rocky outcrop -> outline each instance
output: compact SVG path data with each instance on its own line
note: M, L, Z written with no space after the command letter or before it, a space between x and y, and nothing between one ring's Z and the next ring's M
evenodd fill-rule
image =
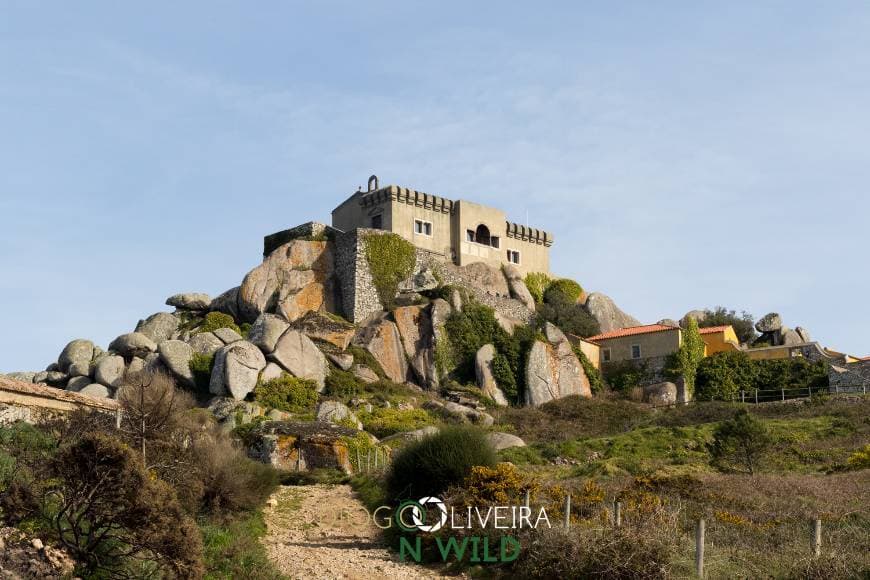
M494 422L494 418L487 413L455 402L449 401L444 402L433 399L425 402L421 407L439 416L445 421L453 423L469 423L478 425L484 427L490 427Z
M480 348L476 354L475 359L475 368L477 383L484 395L491 399L499 406L508 406L508 402L503 392L497 384L493 375L492 368L492 363L495 357L496 352L493 344L487 344Z
M508 297L510 293L507 279L501 269L494 267L482 262L475 262L460 268L461 273L466 280L471 284L483 290L487 293L499 296Z
M799 333L795 330L789 328L784 325L780 330L781 344L785 346L793 346L804 343L804 341Z
M755 326L757 331L762 334L779 331L783 326L781 317L778 313L772 312L759 319Z
M312 380L317 384L318 391L322 391L325 386L325 380L329 370L328 363L324 355L309 338L297 330L290 328L277 341L274 352L269 356L283 368L296 377Z
M569 342L563 333L551 323L547 323L544 329L547 342L536 340L530 352L526 369L526 384L525 403L529 406L539 406L549 401L573 395L591 397L591 388L587 377Z
M503 266L503 272L508 284L510 297L520 301L525 306L529 309L534 311L536 307L534 299L529 291L521 274L514 266L510 265Z
M432 320L427 307L418 306L397 307L393 312L396 326L400 335L405 354L415 377L417 383L425 388L433 389L438 387L439 379L435 363L435 347Z
M359 329L352 343L368 351L380 364L387 378L398 383L403 383L408 379L409 369L399 331L395 323L383 317L378 317Z
M280 470L299 471L320 468L338 469L349 474L353 472L347 445L344 438L354 436L357 431L326 422L307 423L283 421L267 421L255 428L249 440L248 455L252 458L272 465Z
M526 445L523 439L513 434L500 432L487 433L487 439L496 451L500 451L504 449L515 447L525 447Z
M46 545L39 537L31 537L16 528L5 527L0 530L0 577L13 579L24 578L38 578L44 580L59 580L73 577L76 562L67 552L51 545Z
M120 354L126 357L138 357L143 358L157 349L157 344L147 336L138 332L134 332L118 336L109 346L109 350Z
M328 353L327 356L328 360L334 364L341 370L348 371L352 368L354 360L352 355L348 354L336 353Z
M177 380L186 385L191 387L195 385L193 373L190 368L190 364L194 351L190 345L182 341L176 340L167 340L162 342L158 346L158 351L161 361Z
M211 297L207 294L201 293L180 293L170 297L165 301L166 305L172 306L180 310L201 311L206 311L210 309L212 301Z
M66 345L59 356L58 361L58 368L60 372L66 373L70 372L71 367L82 368L88 369L93 358L95 349L93 342L83 339L76 339ZM83 374L88 375L87 370Z
M643 389L643 401L655 405L672 405L677 402L678 392L678 386L672 382L663 382L644 386Z
M355 333L354 326L336 317L328 316L318 312L310 312L293 323L292 327L302 332L311 339L322 341L333 345L342 351L346 349L352 340Z
M624 328L639 326L641 323L635 318L627 314L617 307L611 298L601 293L593 292L588 295L585 307L589 314L595 318L598 322L602 333Z
M357 364L352 366L351 371L354 377L365 383L369 384L374 383L380 380L377 374L367 366Z
M396 447L412 441L418 441L426 437L437 434L439 431L438 427L432 426L427 426L417 430L397 433L381 439L381 443Z
M210 392L215 395L224 396L228 394L238 400L244 399L256 386L260 371L266 366L266 361L261 351L251 343L244 341L238 341L223 347L216 352L209 388Z
M204 355L213 355L216 351L224 346L224 343L216 335L211 332L201 332L192 336L188 342L191 347L196 353Z
M341 422L345 423L349 422L355 425L357 429L362 430L362 424L351 410L345 405L338 401L324 401L319 404L316 414L316 419L320 421L339 424Z
M666 318L659 320L656 324L662 325L666 326L679 327L681 326L679 322L673 319Z
M96 365L94 375L95 381L108 387L116 388L120 386L123 380L125 371L125 362L122 356L115 355L110 355L102 358Z
M807 343L812 342L811 334L806 328L799 326L795 328L795 331L798 335L803 343Z
M280 313L287 321L294 321L308 312L333 308L333 258L331 245L324 241L294 240L279 247L265 258L262 264L253 269L245 277L238 292L238 304L241 318L252 323L261 313Z
M254 322L248 334L248 340L259 348L268 355L274 351L277 343L281 336L286 332L289 327L289 323L279 316L271 314L261 314Z
M241 318L239 302L239 295L240 287L235 287L226 291L213 299L209 307L210 311L215 311L227 314L238 320Z
M696 310L698 309L687 312L679 321L679 327L686 328L690 319L694 319L700 324L706 317L706 312L703 310Z
M180 321L177 317L169 313L161 312L152 315L146 319L139 322L136 327L135 331L144 335L157 344L163 341L170 339L179 327Z

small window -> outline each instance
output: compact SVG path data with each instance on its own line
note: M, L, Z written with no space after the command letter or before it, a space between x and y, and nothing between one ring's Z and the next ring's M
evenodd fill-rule
M474 230L473 230L468 229L466 233L466 241L470 242L474 242L475 240L475 234Z
M509 263L520 265L520 252L515 250L507 250L507 259Z
M490 239L490 246L497 249L500 248L500 238L497 236L491 236Z
M427 221L415 219L414 222L414 233L419 235L432 236L432 223Z
M371 229L383 229L383 218L382 214L371 216Z
M601 350L602 361L605 362L610 362L611 360L611 349L609 348L605 348Z
M631 353L632 359L640 359L641 357L641 346L636 344L631 346Z

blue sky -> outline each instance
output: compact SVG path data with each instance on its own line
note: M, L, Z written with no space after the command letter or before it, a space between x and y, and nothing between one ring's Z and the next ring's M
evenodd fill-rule
M620 306L646 323L719 304L758 315L779 310L789 326L804 325L825 345L868 356L870 274L867 269L870 207L870 5L865 3L755 2L540 2L509 6L505 2L131 3L0 2L0 372L44 368L73 337L91 338L104 347L178 291L220 292L235 285L260 259L262 235L312 219L328 221L330 210L374 172L385 182L503 207L513 219L554 231L553 270L612 296Z

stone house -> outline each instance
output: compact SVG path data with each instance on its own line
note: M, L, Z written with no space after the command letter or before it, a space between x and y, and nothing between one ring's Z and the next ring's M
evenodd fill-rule
M332 227L339 231L348 232L358 229L384 230L400 235L417 247L460 267L479 261L498 268L504 264L514 265L523 275L532 272L549 273L549 249L553 243L553 236L549 232L508 221L502 210L463 200L454 200L394 185L380 187L376 175L369 179L367 191L357 191L332 211Z
M662 376L668 355L679 349L682 341L682 330L678 327L659 324L652 324L620 329L586 338L586 341L599 345L601 366L602 370L606 371L608 367L626 361L645 366L649 375L648 382L653 383L663 380Z

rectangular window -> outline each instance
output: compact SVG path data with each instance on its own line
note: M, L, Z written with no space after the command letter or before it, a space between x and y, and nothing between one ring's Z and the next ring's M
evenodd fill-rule
M432 223L424 220L414 219L414 233L419 235L432 236Z
M491 236L490 241L491 248L492 247L497 249L500 248L500 238L497 236Z
M382 229L383 225L382 214L371 216L371 229Z
M507 250L507 259L509 263L520 265L520 252L515 250Z
M611 349L609 348L605 348L601 350L602 361L605 362L610 362L611 358Z
M640 359L641 357L641 346L637 344L635 345L631 345L631 353L632 359Z
M466 235L466 241L469 242L474 242L475 240L475 234L474 230L467 230Z

